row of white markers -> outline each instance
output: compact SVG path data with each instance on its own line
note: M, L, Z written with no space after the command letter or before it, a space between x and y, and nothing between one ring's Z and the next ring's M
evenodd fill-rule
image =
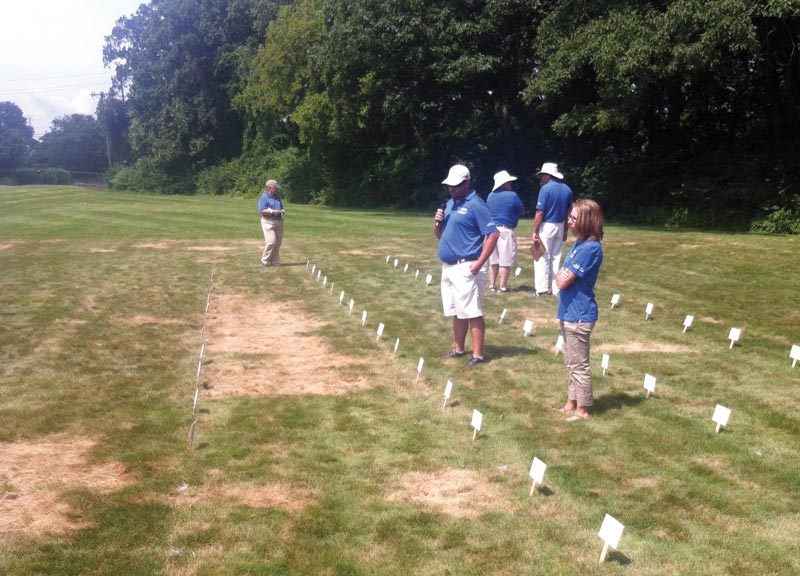
M624 529L624 525L606 513L598 534L604 544L599 560L600 563L604 562L609 549L617 549ZM531 496L537 492L537 486L543 486L546 464L535 456L530 469L529 475L533 482L530 491ZM483 421L483 414L475 408L472 413L471 426L473 430L472 440L475 441L481 429ZM309 260L305 266L311 270L311 275L315 277L317 281L322 281L323 289L327 288L328 280L327 276L323 276L321 270ZM446 408L451 397L454 385L452 381L448 379L444 391L444 400L442 410ZM420 357L418 361L415 383L419 380L425 363L424 358ZM378 325L376 332L376 341L380 341L385 331L385 325L381 321ZM532 321L526 320L523 329L525 336L529 335L533 328ZM609 359L608 355L603 355L603 366L604 374L608 367ZM366 326L367 310L362 310L361 323L362 327ZM354 300L350 298L347 306L351 315L355 306ZM560 335L556 347L556 355L563 346L563 340ZM399 348L400 339L396 338L393 350L395 356ZM425 281L426 287L432 283L432 274L427 274ZM341 291L339 297L339 304L344 304L345 292ZM505 318L507 311L505 308L501 314L500 323ZM398 268L399 262L396 258L393 262L393 268ZM403 273L408 273L409 265L405 264L403 268ZM420 271L415 270L415 280L419 279ZM331 282L330 291L332 295L335 283ZM515 273L518 277L521 272L521 268L517 268ZM387 255L386 262L390 263L391 257Z

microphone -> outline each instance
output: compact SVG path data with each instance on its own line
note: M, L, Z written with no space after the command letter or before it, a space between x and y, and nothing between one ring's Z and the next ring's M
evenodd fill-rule
M447 202L446 200L440 204L439 209L440 209L444 212ZM437 221L434 226L438 228L441 227L442 221Z

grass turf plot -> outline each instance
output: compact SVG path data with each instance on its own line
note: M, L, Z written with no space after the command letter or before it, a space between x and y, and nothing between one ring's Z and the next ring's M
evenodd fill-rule
M596 404L591 420L569 424L555 409L563 403L566 370L556 354L555 299L531 297L531 260L522 256L509 293L486 295L488 364L470 370L462 360L439 360L451 341L450 324L440 314L437 253L430 215L344 211L289 205L281 268L260 267L261 240L254 200L158 197L34 187L0 189L0 393L0 572L14 574L675 574L779 574L797 571L798 491L797 441L800 367L792 369L788 349L800 340L796 293L797 239L608 228L598 292L601 316L592 338ZM606 512L626 525L619 550L597 565L602 543L596 535ZM548 464L543 490L531 497L528 470L535 455ZM728 426L716 434L711 415L718 402L733 409ZM656 394L647 399L641 383L646 372L657 377ZM473 408L485 415L476 441L469 422ZM742 328L742 340L729 349L728 330ZM446 381L455 384L447 408L441 408ZM530 220L518 229L523 255ZM193 448L186 442L189 425L197 419ZM681 323L688 313L697 319L685 334ZM602 353L611 357L605 376L599 366ZM530 318L535 328L527 338L521 326ZM645 319L645 304L654 303L652 318ZM192 413L194 391L199 383L197 411ZM204 363L195 376L202 344Z

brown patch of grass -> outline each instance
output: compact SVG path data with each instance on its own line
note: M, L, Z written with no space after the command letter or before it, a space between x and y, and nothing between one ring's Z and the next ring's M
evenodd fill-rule
M140 314L129 318L124 319L121 321L133 326L153 325L178 324L182 323L182 321L177 319L154 317Z
M6 243L0 243L0 250L5 250L11 248L16 244L12 242L8 242Z
M399 485L388 497L388 501L412 503L432 508L449 516L473 518L493 509L508 507L501 496L498 488L487 481L474 471L459 469L446 469L435 472L412 472L405 474L397 480Z
M118 252L116 251L118 250L114 249L90 248L89 251L91 253L113 253Z
M166 242L158 242L156 243L146 243L133 245L133 248L154 249L160 250L169 248L170 244Z
M130 483L122 464L114 462L95 465L89 464L89 454L96 442L88 440L77 440L59 436L36 442L0 443L0 534L62 534L85 527L86 523L76 518L69 505L60 501L61 492L68 489L83 488L94 492L109 493Z
M697 351L687 346L674 345L654 342L639 342L634 341L622 343L598 345L598 353L609 353L613 352L628 353L652 352L659 353L693 353Z
M210 252L219 251L228 251L233 250L233 246L191 246L186 249L192 251L212 251Z
M170 500L177 504L191 506L202 504L217 504L221 502L227 502L234 505L243 505L255 508L280 508L292 512L301 511L310 505L313 500L312 494L309 490L297 487L287 483L278 482L264 485L249 483L227 483L222 480L222 473L218 471L209 471L209 482L195 488L189 487L183 490L177 490L170 496Z
M204 373L210 386L203 393L210 397L296 395L316 394L321 395L338 395L370 387L371 383L353 369L364 364L356 359L337 354L330 349L325 340L312 334L325 324L305 315L294 307L285 303L272 303L250 297L234 295L218 297L209 315L206 352L208 360Z
M721 321L711 317L700 317L698 320L705 323L717 324L721 324L722 322Z

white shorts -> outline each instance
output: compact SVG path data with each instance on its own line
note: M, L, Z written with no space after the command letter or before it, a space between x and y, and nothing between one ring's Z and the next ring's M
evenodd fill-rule
M474 275L470 273L470 267L475 261L469 261L456 264L443 264L442 270L441 287L443 310L446 317L454 316L460 319L470 319L483 316L482 307L485 292L487 277L487 269L485 265Z
M516 239L515 229L503 226L497 226L498 231L500 232L495 249L490 256L490 265L499 265L505 267L509 267L513 265L515 261L517 244Z

